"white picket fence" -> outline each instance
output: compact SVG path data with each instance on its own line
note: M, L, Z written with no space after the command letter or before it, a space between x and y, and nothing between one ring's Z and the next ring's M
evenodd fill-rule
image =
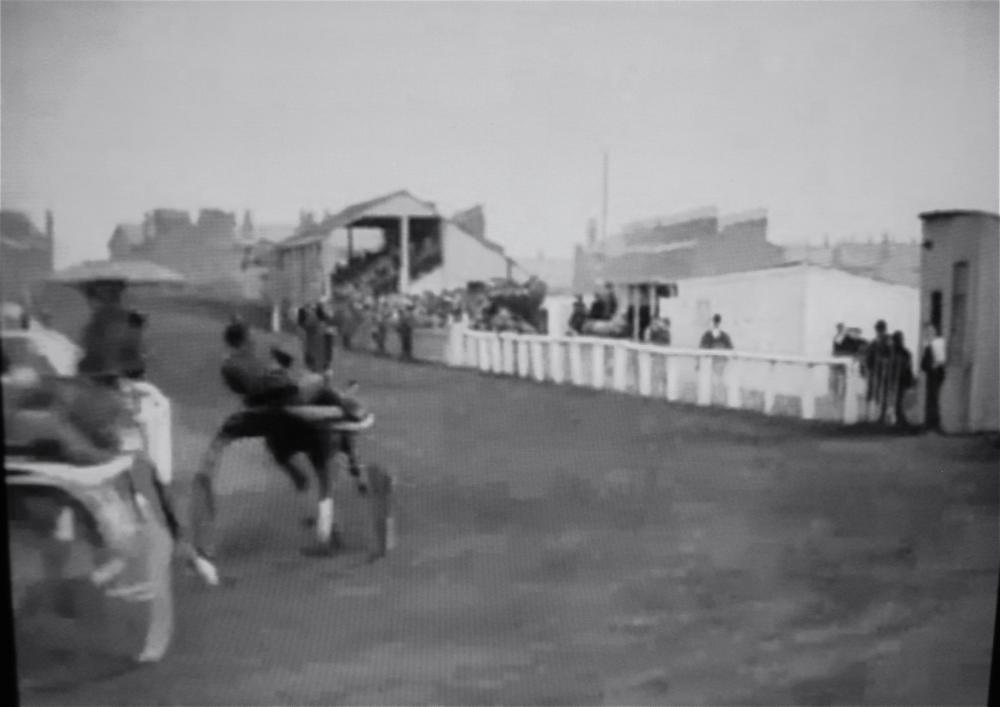
M858 422L860 410L864 407L864 383L856 363L852 359L834 358L812 359L806 357L665 347L616 339L585 337L556 337L469 330L459 324L451 328L446 359L450 366L473 368L490 373L590 388L708 406L757 410L769 415L786 415L809 419L837 420L849 425Z

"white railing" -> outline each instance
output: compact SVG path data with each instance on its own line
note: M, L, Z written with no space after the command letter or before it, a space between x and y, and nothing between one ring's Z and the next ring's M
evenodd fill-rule
M557 337L468 330L458 324L451 329L446 357L449 365L472 368L485 372L649 397L701 405L757 410L769 415L786 415L810 419L839 420L846 424L856 423L864 406L864 382L855 360L840 358L820 358L727 351L672 348L617 339L586 337Z

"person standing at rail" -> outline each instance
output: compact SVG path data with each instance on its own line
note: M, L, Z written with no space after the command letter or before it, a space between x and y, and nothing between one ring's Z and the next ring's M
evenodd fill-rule
M734 348L730 337L726 332L721 329L721 315L715 314L712 320L712 327L704 333L700 343L700 348L712 350L718 349L725 350L731 350Z
M905 401L907 393L914 386L916 381L913 371L913 360L912 353L906 348L903 333L899 331L895 331L892 336L892 352L894 377L893 386L895 390L894 402L895 422L898 427L905 429L910 427L905 412Z
M408 361L413 360L413 331L415 323L415 318L412 304L407 303L400 308L397 326L400 341L401 351L401 358Z
M307 368L314 373L321 373L326 370L324 333L325 335L325 324L321 321L317 305L306 305L300 308L298 315L298 324L300 331L300 338L303 355L303 360Z
M878 423L884 424L888 416L889 402L892 397L894 380L891 369L893 351L892 340L888 333L887 323L883 320L878 320L875 325L875 338L869 344L865 353L865 365L868 382L867 400L869 405L874 404L878 410Z
M924 345L920 367L925 376L925 417L924 426L926 431L941 433L940 409L940 391L945 379L946 355L946 349L945 340L940 334L937 326L931 323L925 325L924 336Z
M315 316L320 330L319 337L321 341L319 346L321 361L320 370L324 373L332 374L334 355L334 344L336 332L333 322L332 314L326 302L320 301L314 307Z

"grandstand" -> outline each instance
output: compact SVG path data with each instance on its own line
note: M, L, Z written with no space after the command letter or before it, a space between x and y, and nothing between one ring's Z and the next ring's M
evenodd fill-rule
M318 221L304 219L295 233L276 247L274 280L280 301L296 305L325 298L338 286L351 285L376 294L411 294L465 286L470 281L523 276L521 271L500 245L486 238L483 208L478 206L450 217L443 216L434 203L419 199L407 191L402 190L351 205Z

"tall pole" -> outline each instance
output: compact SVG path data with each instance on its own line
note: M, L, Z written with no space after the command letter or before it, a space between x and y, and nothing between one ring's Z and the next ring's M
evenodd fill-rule
M400 219L401 228L400 231L400 265L398 289L400 295L408 294L410 282L410 222L409 217L404 215Z
M609 157L606 149L603 155L603 189L602 212L602 240L607 240L607 234L608 200L609 186Z

